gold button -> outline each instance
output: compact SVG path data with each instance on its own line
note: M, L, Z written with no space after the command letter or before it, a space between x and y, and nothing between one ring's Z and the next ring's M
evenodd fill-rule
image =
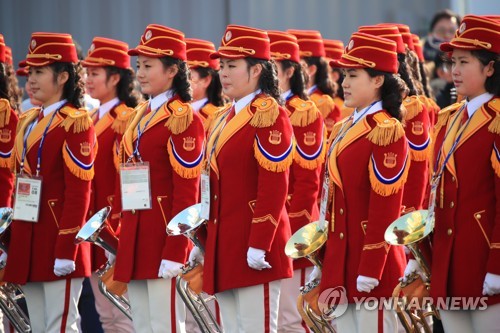
M456 179L453 175L452 177L452 182L455 182L456 180Z
M214 200L218 200L216 199L218 198L216 194L214 196Z
M49 203L51 204L50 205L53 207L55 206L55 202L53 201Z
M481 214L478 213L474 216L478 219L482 218L481 217Z
M290 195L288 195L287 198L287 200L291 200L292 196Z
M344 211L341 207L339 211L340 215L343 215Z
M302 103L301 106L302 107L306 107L306 103Z
M218 223L217 222L217 219L216 218L213 220L214 224Z
M452 233L453 232L451 228L450 227L447 231L447 235L448 233L449 237Z
M366 231L367 225L365 222L363 225L363 229L365 229Z
M179 107L178 110L179 112L183 110L182 107Z
M161 196L160 198L159 196L157 199L158 202L161 202L162 200Z
M92 209L91 211L90 209L88 215L91 216L93 215Z
M452 202L454 201L450 202L450 208L453 208L454 206L454 202Z
M389 120L387 118L386 121L385 119L383 123L389 123Z
M132 209L131 212L133 214L137 213L136 212L135 209Z
M110 197L109 201L110 200L112 203L114 199L114 198L115 197Z
M341 240L344 238L344 234L342 233L341 234L340 232L339 237Z
M251 203L252 207L255 207L255 202L253 202Z
M266 104L266 102L262 102L261 105L261 106L265 106Z

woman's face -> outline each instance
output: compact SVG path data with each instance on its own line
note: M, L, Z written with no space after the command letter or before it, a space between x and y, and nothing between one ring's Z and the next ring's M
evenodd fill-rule
M190 83L193 93L193 100L195 101L200 100L206 97L207 97L207 90L211 82L212 77L209 75L203 78L199 75L199 73L196 69L192 69L190 73L191 73L190 79Z
M451 57L452 65L452 78L458 94L465 96L471 99L480 95L486 92L485 83L487 78L493 75L494 71L492 62L486 66L481 63L478 58L474 57L470 51L454 49Z
M455 32L458 28L458 23L455 17L451 18L443 18L436 23L432 31L432 35L436 38L442 41L450 41L454 36Z
M45 107L57 102L62 99L64 85L69 76L67 72L63 72L59 74L54 78L54 71L50 66L36 67L30 66L29 70L28 83L29 83L33 98L41 103Z
M261 65L257 64L249 68L246 61L243 59L237 59L221 58L220 63L220 76L223 93L232 99L236 100L236 101L250 94L258 89L258 82L262 69Z
M117 96L117 85L119 81L119 74L114 74L107 78L106 70L102 67L87 67L87 76L85 84L86 88L86 92L93 98L98 99L102 104L107 102L111 100Z
M142 93L154 97L172 88L173 80L179 69L175 66L171 66L166 69L160 59L148 57L139 54L137 61L137 79L140 85Z
M380 76L372 78L368 74L364 69L344 69L344 80L342 84L344 91L344 102L347 107L356 108L360 110L368 106L372 103L380 98L379 94L380 88L383 83L383 78Z

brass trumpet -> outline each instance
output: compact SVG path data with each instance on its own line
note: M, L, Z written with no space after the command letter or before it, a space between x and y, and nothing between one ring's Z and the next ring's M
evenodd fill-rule
M180 296L188 309L192 314L202 332L214 332L212 333L222 332L222 330L217 322L215 317L206 304L210 301L215 301L216 297L212 295L205 298L201 296L201 283L198 283L199 286L196 291L192 289L192 284L187 282L184 277L178 276L176 280L176 288ZM204 254L204 248L195 235L197 229L207 221L201 217L201 204L196 204L185 209L176 215L169 223L167 227L167 234L172 236L183 235L190 239L196 247L197 246ZM197 264L192 268L188 262L183 268L183 276L188 275L191 271L198 270L202 272L202 264Z
M17 332L31 332L31 328L30 321L27 314L20 307L17 302L25 297L23 292L19 285L13 283L1 282L0 285L0 307L2 311L6 316ZM0 208L0 235L2 235L11 223L13 218L13 209L6 207ZM7 250L4 244L0 241L0 249L7 254ZM2 262L0 266L0 270L4 269L5 263Z
M80 230L76 236L75 240L75 244L79 244L86 241L94 244L114 255L116 255L116 250L118 246L118 239L110 229L107 223L107 218L112 208L108 206L95 213ZM130 303L124 296L113 293L107 289L106 285L103 280L115 267L108 262L96 272L99 279L99 289L104 296L109 300L124 314L131 320L132 320Z
M306 225L294 233L288 241L285 247L285 251L286 255L293 259L306 258L310 260L317 268L322 269L322 264L318 257L318 250L327 242L327 228L319 220ZM312 304L307 302L308 294L318 293L319 284L319 280L313 280L300 288L300 294L297 300L297 308L301 316L313 333L320 333L325 332L336 333L330 322L333 319L324 314L317 314L321 312L317 305L317 299L311 296Z
M434 225L434 214L429 215L429 210L417 210L404 215L393 222L386 230L384 237L386 242L392 245L399 246L407 246L413 254L422 269L425 279L424 283L425 289L429 290L431 274L429 266L418 245L432 232ZM397 314L407 333L420 332L421 327L427 333L432 333L432 328L425 319L433 315L439 318L438 310L433 305L430 311L424 311L421 309L411 310L406 308L405 300L395 295L396 299L396 308ZM403 288L421 277L417 274L413 274L406 278L406 282L402 282L396 287L395 291L399 294L400 288Z

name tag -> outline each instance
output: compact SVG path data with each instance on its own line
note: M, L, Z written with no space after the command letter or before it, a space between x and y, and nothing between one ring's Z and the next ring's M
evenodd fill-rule
M120 164L120 181L122 201L122 211L151 209L151 197L150 174L149 162L134 164L130 163Z
M209 219L210 211L210 178L209 173L205 170L204 170L201 175L201 218L207 220Z
M329 178L326 174L323 183L321 196L320 207L320 215L319 219L320 225L325 225L325 228L328 223L325 223L327 207L328 203L329 193Z
M40 177L30 177L17 175L16 183L15 200L13 219L18 220L37 223L38 221L40 205L42 178Z

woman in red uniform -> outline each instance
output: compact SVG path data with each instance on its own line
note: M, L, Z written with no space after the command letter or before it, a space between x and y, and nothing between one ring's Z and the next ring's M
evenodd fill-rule
M166 226L173 217L185 208L198 202L199 179L204 142L204 131L202 121L190 106L191 96L186 59L186 48L183 32L164 26L153 24L147 26L138 46L128 51L130 55L137 56L137 77L143 94L149 95L150 99L137 107L123 136L120 160L120 180L121 190L118 202L122 204L121 228L114 275L115 280L127 283L134 327L138 331L184 331L185 309L181 299L175 296L175 279L187 258L190 248L187 238L183 236L167 237Z
M289 168L292 161L292 127L286 111L276 102L280 98L275 66L270 60L269 38L265 31L249 27L229 25L224 33L219 50L211 57L220 57L221 68L220 75L224 94L233 99L233 105L222 112L214 121L213 129L209 137L207 148L210 170L210 217L207 229L203 290L210 294L216 294L220 308L224 329L228 332L276 332L280 284L281 280L292 276L291 260L286 257L283 249L290 235L290 228L285 207L289 175Z
M92 197L88 217L92 216L95 212L106 206L113 206L115 194L115 182L118 169L118 152L121 139L133 110L137 106L139 97L138 93L134 92L134 73L130 67L130 58L128 54L128 44L120 41L101 37L95 37L86 57L81 63L87 69L86 90L92 98L99 100L101 106L93 112L93 117L97 139L99 144L99 152L96 157L95 164L95 176L92 183ZM99 291L98 284L99 279L94 272L90 279L95 299L96 309L105 332L133 332L133 327L131 321ZM107 260L104 252L100 247L91 247L92 271L98 270ZM119 219L111 215L110 225L115 233L119 231Z
M433 239L431 277L431 294L440 309L441 318L445 331L456 332L499 332L498 319L500 315L500 200L500 97L500 64L499 60L500 46L500 23L483 16L467 15L463 20L453 39L441 45L442 50L451 54L453 80L458 94L466 96L467 100L444 109L440 112L436 127L436 140L433 153L434 177L440 176L435 205L435 226ZM456 307L446 308L446 297L459 297L461 301L447 304ZM466 300L473 301L480 307L486 303L487 309L469 308ZM479 303L479 299L484 296L488 298Z
M293 162L291 167L286 208L289 217L292 234L305 225L318 219L319 213L317 203L319 188L319 177L325 154L326 129L323 124L323 118L314 103L310 101L305 90L304 74L300 63L299 48L295 35L278 31L269 31L271 57L276 63L281 96L290 115L290 119L293 129L296 143ZM310 260L305 259L294 260L294 276L290 279L283 280L281 286L279 314L279 332L306 332L306 326L297 310L296 304L300 286L305 285L305 279L312 269Z
M328 238L326 245L323 264L323 273L320 286L321 291L331 288L343 287L348 302L347 311L336 319L338 332L369 332L378 327L385 332L394 332L398 329L395 311L373 310L362 306L357 310L354 298L371 297L378 299L391 296L393 289L404 269L405 257L403 249L399 247L391 247L384 241L384 233L388 225L399 216L403 192L409 165L409 153L401 122L401 105L405 84L396 74L398 70L396 43L387 39L358 32L353 34L341 59L330 64L344 69L343 89L346 105L356 109L352 116L335 126L331 138L332 142L328 151L327 163L329 191L325 198L332 197L329 201ZM316 268L311 278L318 276Z
M17 175L16 200L5 277L5 281L23 285L33 332L77 332L78 309L76 305L81 291L83 278L90 275L89 249L87 244L75 245L74 238L85 221L90 199L90 186L94 173L93 164L97 146L93 125L88 113L82 107L83 86L75 46L69 34L39 32L32 34L26 59L20 65L29 66L29 82L35 98L42 103L42 107L33 109L21 116L15 143L15 160Z

